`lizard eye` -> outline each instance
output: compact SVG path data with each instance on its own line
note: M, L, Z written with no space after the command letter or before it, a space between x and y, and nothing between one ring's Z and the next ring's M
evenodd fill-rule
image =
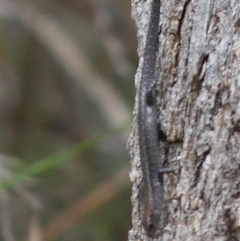
M152 229L153 231L154 225L152 223L149 225L149 230L151 234Z
M155 227L153 223L150 223L148 227L148 235L151 237L153 237L155 232Z

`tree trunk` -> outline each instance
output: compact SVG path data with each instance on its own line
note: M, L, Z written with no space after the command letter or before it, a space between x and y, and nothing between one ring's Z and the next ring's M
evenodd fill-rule
M176 174L164 174L164 201L165 207L159 226L161 230L156 240L193 241L206 240L229 241L240 240L240 4L239 0L220 1L208 0L161 0L159 44L156 61L157 93L158 120L161 127L161 132L165 137L166 141L160 141L159 147L166 167L177 169ZM141 202L139 198L139 188L142 178L142 174L140 162L136 118L134 118L132 131L128 144L132 168L130 176L133 183L132 196L132 229L129 233L128 241L143 240L151 240L146 235L141 223ZM152 0L132 0L132 14L137 26L139 45L138 51L140 59L139 66L135 79L137 91L139 86L143 61L143 56ZM135 104L135 114L138 112Z

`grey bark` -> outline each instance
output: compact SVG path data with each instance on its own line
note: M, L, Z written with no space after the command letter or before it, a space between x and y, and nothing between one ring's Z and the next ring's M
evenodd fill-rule
M160 236L155 240L193 241L206 240L229 241L240 240L240 4L239 0L178 0L161 0L161 7L159 45L157 60L156 74L158 79L158 101L159 121L162 131L168 139L165 143L161 142L162 157L167 167L175 168L179 170L176 175L170 174L164 174L164 184L165 212L161 221L161 229ZM142 240L149 240L145 234L141 224L139 191L142 175L139 156L136 119L134 116L132 132L128 142L128 146L132 168L130 176L133 183L132 194L132 228L129 232L129 241ZM151 3L153 1L132 0L132 14L137 26L139 45L138 52L140 60L135 80L137 91L139 84Z

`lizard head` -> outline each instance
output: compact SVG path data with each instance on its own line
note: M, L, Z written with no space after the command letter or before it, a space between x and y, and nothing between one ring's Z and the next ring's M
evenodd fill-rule
M151 200L145 208L144 206L144 210L142 218L142 224L148 237L154 238L156 232L158 228L158 223L160 214L155 208L152 201Z

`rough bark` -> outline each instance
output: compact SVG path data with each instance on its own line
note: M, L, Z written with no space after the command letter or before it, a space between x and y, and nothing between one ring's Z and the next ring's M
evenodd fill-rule
M167 167L177 168L179 170L176 175L170 174L164 174L164 194L166 209L163 227L160 235L156 240L192 241L207 240L227 241L240 240L240 4L239 0L161 0L161 7L159 45L157 60L156 75L158 79L158 101L159 121L162 130L167 140L159 143L162 150L162 157ZM128 144L132 168L130 176L133 183L132 198L132 222L133 226L129 233L128 241L143 240L148 240L141 225L139 194L139 188L142 173L139 158L136 118L134 118L132 132ZM140 58L138 70L135 79L137 91L140 78L151 3L153 1L132 0L132 14L137 26L139 44L138 53Z

